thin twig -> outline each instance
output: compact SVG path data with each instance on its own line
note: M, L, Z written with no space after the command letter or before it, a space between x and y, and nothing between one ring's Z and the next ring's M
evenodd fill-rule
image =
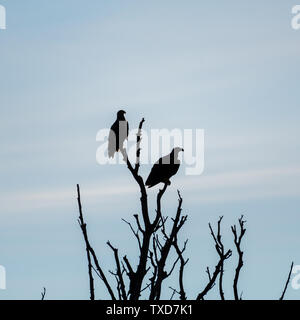
M95 291L94 286L94 280L92 272L92 265L90 252L89 247L90 247L86 228L86 225L83 218L81 201L80 192L80 188L78 184L77 185L77 198L79 210L79 217L78 222L81 228L84 238L86 246L86 250L88 263L88 271L90 287L90 300L95 300L95 296L94 291Z
M101 279L105 285L112 299L112 300L116 300L115 296L108 281L107 280L105 275L101 267L100 266L99 262L94 250L91 246L88 238L86 224L84 221L82 210L81 200L80 193L80 188L78 184L77 185L77 196L79 211L79 217L78 222L81 228L84 238L85 241L88 260L89 273L90 283L90 296L91 300L94 300L94 280L92 276L92 270L91 255L92 257L95 265Z
M180 292L179 292L175 289L173 287L169 286L169 290L170 289L173 291L171 296L170 300L173 300L175 293L179 295L180 295Z
M119 288L121 293L120 297L121 296L123 300L127 300L127 296L124 282L122 273L121 268L120 262L118 254L118 249L113 247L109 241L108 240L107 245L113 250L116 264L117 269L117 273L116 276L118 280Z
M186 249L186 247L188 240L185 241L184 246L182 250L179 249L177 241L177 235L174 240L173 245L180 260L179 279L179 284L180 290L179 294L180 296L180 300L185 300L187 299L184 287L183 278L184 272L184 268L187 263L188 263L189 259L185 260L184 261L183 254L183 253Z
M223 217L224 216L221 216L218 221L217 226L217 233L214 232L212 227L210 223L209 224L209 228L211 232L211 234L215 242L215 246L216 250L220 257L221 258L224 254L224 246L222 242L221 229L221 224ZM224 260L223 263L220 267L219 286L219 292L221 299L221 300L225 300L225 298L223 290L223 284L224 264Z
M129 222L124 219L121 220L126 223L130 228L132 232L136 238L138 242L139 248L141 251L141 241L137 230L137 233L133 228L130 222Z
M290 281L292 270L293 270L294 262L292 262L288 276L284 289L281 296L279 300L283 300L287 289L288 285Z
M140 165L140 156L141 148L140 148L142 133L142 127L145 120L144 117L140 122L137 134L136 152L136 157L135 172L138 173Z
M41 293L41 300L44 300L45 298L46 293L46 289L47 288L43 287L43 291Z
M132 279L132 278L134 274L134 272L128 259L127 256L124 256L123 259L125 263L128 270L126 272L129 278Z

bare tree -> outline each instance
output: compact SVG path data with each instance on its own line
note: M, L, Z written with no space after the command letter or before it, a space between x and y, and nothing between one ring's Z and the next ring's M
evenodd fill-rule
M77 185L77 197L79 212L78 222L82 232L85 243L88 266L88 272L90 288L90 299L95 300L94 274L100 278L112 300L137 300L141 298L142 293L148 291L148 300L160 300L165 280L171 276L176 270L178 274L178 289L170 287L172 300L176 294L180 300L188 300L184 282L184 273L185 267L189 260L184 257L188 241L186 239L181 246L178 241L179 235L189 216L182 214L183 199L179 191L177 209L173 217L166 216L162 211L162 199L168 187L167 182L159 191L156 198L156 211L152 220L149 214L147 190L142 176L139 174L142 132L144 118L139 124L136 142L136 158L134 166L129 159L125 148L121 148L121 153L129 171L139 187L140 195L141 214L133 215L135 224L124 219L123 220L129 227L137 242L139 253L137 266L135 268L127 255L120 257L119 250L108 241L107 244L113 253L115 262L115 271L108 271L117 283L114 287L102 268L95 252L90 243L87 231L87 226L84 220L79 185ZM215 285L217 280L220 299L225 300L223 286L224 264L233 254L231 249L225 250L222 240L221 229L222 216L217 223L217 228L215 232L209 222L209 228L218 256L218 261L212 274L207 266L208 281L195 299L202 300ZM241 244L246 231L245 222L242 215L239 221L239 232L234 224L231 228L234 243L238 256L238 264L236 268L233 284L233 294L235 299L240 300L237 287L243 262L243 252L241 248ZM291 272L281 298L283 299L290 278Z

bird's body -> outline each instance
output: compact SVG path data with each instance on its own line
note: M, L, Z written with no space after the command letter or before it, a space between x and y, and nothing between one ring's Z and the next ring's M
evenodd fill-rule
M178 158L178 153L184 150L181 148L174 148L170 154L166 156L161 158L154 164L148 177L145 184L150 188L162 182L163 183L170 184L170 180L169 180L172 176L176 174L180 166L180 162Z
M120 110L117 114L117 118L116 120L111 127L109 134L108 141L108 157L113 158L115 153L119 151L123 146L124 141L128 138L129 128L128 122L126 120L124 115L126 112L122 110Z

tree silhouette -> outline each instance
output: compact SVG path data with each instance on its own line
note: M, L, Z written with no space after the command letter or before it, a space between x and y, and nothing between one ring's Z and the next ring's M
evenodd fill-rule
M108 240L107 244L113 252L115 263L115 271L109 273L117 280L114 288L101 266L98 258L90 242L87 231L87 226L84 220L79 185L77 185L77 198L79 210L79 216L78 221L85 241L90 291L90 299L95 300L94 274L100 278L112 300L128 300L135 301L140 299L142 293L148 291L148 300L160 300L164 281L173 274L178 264L178 289L170 287L172 292L171 301L177 293L180 300L188 300L184 282L184 273L185 267L189 260L183 256L187 246L188 239L181 246L178 242L178 236L189 216L182 214L182 208L183 198L178 190L178 203L175 217L170 218L162 213L161 202L168 186L167 182L159 191L156 198L156 213L152 220L149 215L147 191L143 178L139 175L142 131L142 127L145 120L143 118L139 124L136 142L136 160L134 166L129 160L126 149L122 148L120 151L129 171L139 187L140 193L141 215L134 214L135 228L129 221L123 220L130 228L137 242L139 251L138 265L134 268L126 255L120 259L118 250ZM203 300L209 291L218 283L220 299L225 300L223 286L224 264L233 254L231 249L225 250L222 240L221 229L222 216L217 223L217 228L214 232L212 225L208 225L219 259L212 274L207 266L208 281L196 297L189 297L189 299ZM243 299L238 292L238 282L243 264L243 252L241 246L246 231L245 222L242 215L238 220L239 228L234 224L231 228L235 247L238 257L238 261L233 282L233 292L235 301ZM293 264L292 264L280 301L284 298L291 275ZM176 259L171 263L171 267L167 268L170 256L172 248L176 254Z

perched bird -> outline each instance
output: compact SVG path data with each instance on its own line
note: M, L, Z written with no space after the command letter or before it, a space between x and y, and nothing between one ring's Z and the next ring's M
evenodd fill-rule
M146 181L146 185L150 188L162 182L163 183L171 184L170 180L170 177L176 174L179 168L180 164L178 157L179 152L184 151L184 149L176 147L177 148L174 148L170 154L166 156L161 158L156 162L152 168L150 173Z
M128 122L126 120L124 114L126 114L127 113L123 110L119 110L117 114L117 118L116 120L111 127L109 134L108 141L108 154L109 158L113 158L115 153L119 151L123 146L124 141L128 138L129 128Z

